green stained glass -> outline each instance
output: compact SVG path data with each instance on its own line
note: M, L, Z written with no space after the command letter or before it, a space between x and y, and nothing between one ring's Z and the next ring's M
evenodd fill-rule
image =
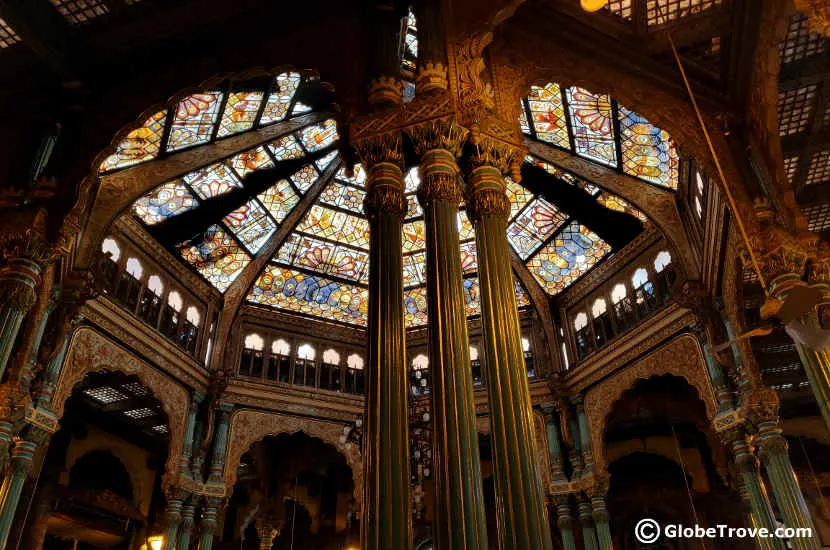
M403 272L404 286L408 288L412 286L425 284L426 280L426 255L425 251L421 251L403 256Z
M242 187L240 181L230 168L224 164L218 163L190 173L184 176L184 180L196 193L200 198L205 199L221 195L227 193L233 189Z
M247 298L251 302L299 313L303 315L360 326L367 326L368 291L364 288L334 281L324 277L310 275L294 270L270 264L257 280Z
M307 127L300 132L300 136L303 146L310 152L315 152L334 143L338 138L336 124L333 119L329 119L322 123Z
M189 96L180 102L175 115L167 145L167 151L175 151L195 145L210 142L218 117L223 96L222 92L207 92Z
M297 203L300 200L287 180L280 180L275 184L264 192L260 193L257 197L268 211L278 223L282 223L286 217Z
M610 247L594 233L577 222L573 222L566 227L551 241L537 252L526 265L549 295L556 294L575 281L592 267L610 251Z
M291 176L292 181L304 194L318 178L319 174L315 167L311 164L308 164Z
M422 326L427 325L427 300L425 287L418 287L404 292L404 302L405 324L407 328Z
M355 281L364 284L368 283L368 273L369 257L367 252L327 242L307 236L295 233L291 235L279 251L277 259L283 263L309 269L323 275L335 276Z
M213 225L207 229L197 244L191 245L186 244L179 247L179 252L184 260L193 267L215 287L222 293L226 290L250 261L250 257L241 249L234 239L217 225Z
M257 254L267 240L272 236L276 229L276 224L266 213L265 209L256 200L252 200L229 214L223 220L228 227L243 243L251 254Z
M264 93L260 91L254 92L238 92L229 94L224 113L223 114L217 136L222 137L246 131L253 127L257 115L263 99Z
M555 83L551 83L544 87L533 86L527 98L533 125L538 139L560 147L570 149L565 112L559 85Z
M267 102L260 120L260 125L264 125L283 120L287 114L293 97L301 80L300 73L283 73L276 77L275 91L269 95Z
M116 148L116 152L105 159L100 167L101 173L130 166L156 158L160 150L162 137L168 111L164 110L156 113L146 120L142 126L129 132Z
M598 95L578 87L572 87L567 90L569 108L573 129L575 152L580 155L605 165L616 167L617 162L614 138L614 131L611 98L607 95Z
M279 161L303 157L305 154L296 139L292 135L287 135L272 142L267 145L268 149L272 152L275 158Z
M516 250L520 257L524 260L534 251L554 232L564 225L568 218L556 207L541 199L534 199L508 227L508 239Z
M231 158L230 164L236 173L243 178L248 174L254 171L266 168L270 168L274 166L273 162L263 146L239 154Z
M365 191L342 183L338 181L333 181L326 186L319 199L322 203L342 208L353 212L357 214L361 213L363 208L363 202L365 198Z
M367 219L317 205L314 205L298 225L297 230L333 241L359 248L368 251L369 241L369 224Z
M677 189L679 160L677 151L673 141L667 132L658 128L639 115L620 106L619 111L621 138L622 164L625 173L645 180L660 186Z
M404 252L410 252L424 249L426 244L425 241L425 226L423 221L419 220L418 221L408 222L403 225L402 240L402 244Z
M162 185L135 201L132 208L135 215L145 223L149 225L155 224L186 211L191 210L197 206L197 201L190 191L179 181L173 181Z

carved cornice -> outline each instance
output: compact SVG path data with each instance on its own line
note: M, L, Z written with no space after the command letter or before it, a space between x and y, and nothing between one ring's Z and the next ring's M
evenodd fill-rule
M330 323L320 320L298 318L295 314L286 313L271 309L250 304L245 304L241 310L240 319L241 323L248 323L265 327L276 331L287 332L305 336L312 336L333 342L342 343L363 347L367 346L367 332L365 328L347 326Z
M51 261L54 257L53 247L47 236L47 215L45 210L41 209L18 208L3 213L3 222L0 226L0 254L5 261L18 258L30 260L40 265Z
M417 154L422 155L433 149L443 149L449 151L456 160L461 154L461 150L470 131L458 124L454 118L449 116L429 120L421 123L412 124L405 129L405 133L408 135Z
M332 421L349 422L364 412L365 400L363 396L309 389L276 382L267 383L236 378L230 380L222 396L223 401L269 411L290 414L307 415Z

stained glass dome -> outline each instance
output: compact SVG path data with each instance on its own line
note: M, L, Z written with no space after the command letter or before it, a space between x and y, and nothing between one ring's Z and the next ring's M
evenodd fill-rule
M260 142L249 140L244 148L219 161L213 161L163 183L134 202L130 214L175 255L224 293L259 254L271 254L247 295L247 303L354 326L367 325L369 258L369 223L363 213L366 172L359 164L349 171L338 154L338 127L326 108L314 109L301 101L305 92L320 85L315 75L286 71L258 88L248 85L237 92L230 84L189 96L157 112L128 134L99 167L102 174L181 154L184 150L207 146L235 135L273 125L278 129ZM613 165L659 185L676 187L676 153L669 137L611 100L576 88L564 91L553 84L535 89L524 103L523 128L529 136L606 165ZM544 193L535 193L508 178L507 189L511 207L507 235L514 254L543 291L550 296L557 295L610 254L613 248L592 229L592 220L581 218ZM417 167L405 171L407 208L402 237L404 296L407 327L423 326L427 323L425 230L422 210L414 194L420 184ZM644 222L646 217L623 199L552 164L530 156L525 160L596 201L602 209L622 212ZM480 313L475 234L462 204L458 219L466 307L469 317ZM530 307L528 292L516 276L515 285L519 307Z

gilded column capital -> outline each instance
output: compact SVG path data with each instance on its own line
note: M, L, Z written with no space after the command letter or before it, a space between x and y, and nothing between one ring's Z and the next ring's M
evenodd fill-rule
M779 409L780 401L777 392L771 388L767 387L759 387L754 389L745 396L743 406L745 410L743 416L750 419L755 425L759 425L765 422L777 422L779 414Z
M367 193L364 202L364 210L369 217L373 217L381 213L391 213L398 216L402 219L406 213L407 207L404 190L402 166L403 164L402 137L400 133L393 133L374 136L363 140L355 145L359 155L367 170Z
M418 155L422 155L434 149L444 149L450 152L455 160L460 157L462 149L469 135L469 131L458 123L453 117L443 117L423 122L414 124L404 130L411 141L413 147Z
M403 94L404 84L399 78L392 76L380 76L370 81L368 92L368 100L371 105L391 105L398 106L403 105Z
M776 456L788 455L788 445L786 439L779 433L770 434L765 437L759 437L758 445L760 458L763 463L768 463L770 459Z
M31 210L22 210L11 213L4 213L5 222L0 230L0 253L7 262L13 259L23 258L37 263L40 267L54 258L53 247L47 238L46 221L46 210L40 209L35 211Z
M461 200L461 188L458 175L459 170L457 162L469 132L461 126L450 116L409 126L405 131L417 154L421 157L420 164L421 183L418 190L418 200L424 207L434 200L447 200L458 204Z
M442 62L425 62L419 64L416 77L416 93L426 93L446 91L448 87L448 74L447 67Z
M23 281L16 279L8 279L4 280L0 280L0 303L17 311L26 312L35 304L37 297L33 286Z

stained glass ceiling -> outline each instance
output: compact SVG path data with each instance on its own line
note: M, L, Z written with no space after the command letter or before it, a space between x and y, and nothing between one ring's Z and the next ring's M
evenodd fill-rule
M221 292L225 292L251 260L267 248L276 250L246 296L249 303L350 325L367 325L369 258L369 225L362 208L365 192L365 172L358 164L350 177L336 150L338 136L335 121L320 117L286 125L278 137L167 181L134 202L131 212L153 235L186 217L202 223L198 232L169 244L168 248ZM102 174L172 155L186 148L196 147L308 113L310 109L297 101L304 87L317 80L297 73L283 73L259 89L249 86L241 91L226 87L189 96L154 113L138 128L128 133L113 153L100 165ZM536 195L518 183L506 181L511 206L507 237L514 251L543 290L552 297L569 286L610 253L612 248L590 229L591 221L574 218L549 198ZM427 322L425 228L422 211L415 196L419 183L417 169L406 171L407 208L402 237L405 318L408 327L424 326ZM462 205L458 218L466 309L469 316L480 314L479 285L474 231ZM542 167L555 177L587 193L603 206L645 220L639 211L619 197L552 164L529 156L525 161ZM316 194L307 198L294 226L279 232L281 243L266 248L293 210L313 188ZM520 308L531 306L526 290L516 278L514 283ZM625 155L609 152L603 144L586 146L592 154ZM261 170L268 187L256 187L251 176ZM555 123L549 133L556 134Z
M550 83L543 87L533 86L529 95L522 102L522 109L519 121L524 133L533 138L656 185L671 189L677 189L679 172L679 158L675 144L668 133L655 126L643 117L625 107L607 95L595 94L579 87L562 88L558 83Z

